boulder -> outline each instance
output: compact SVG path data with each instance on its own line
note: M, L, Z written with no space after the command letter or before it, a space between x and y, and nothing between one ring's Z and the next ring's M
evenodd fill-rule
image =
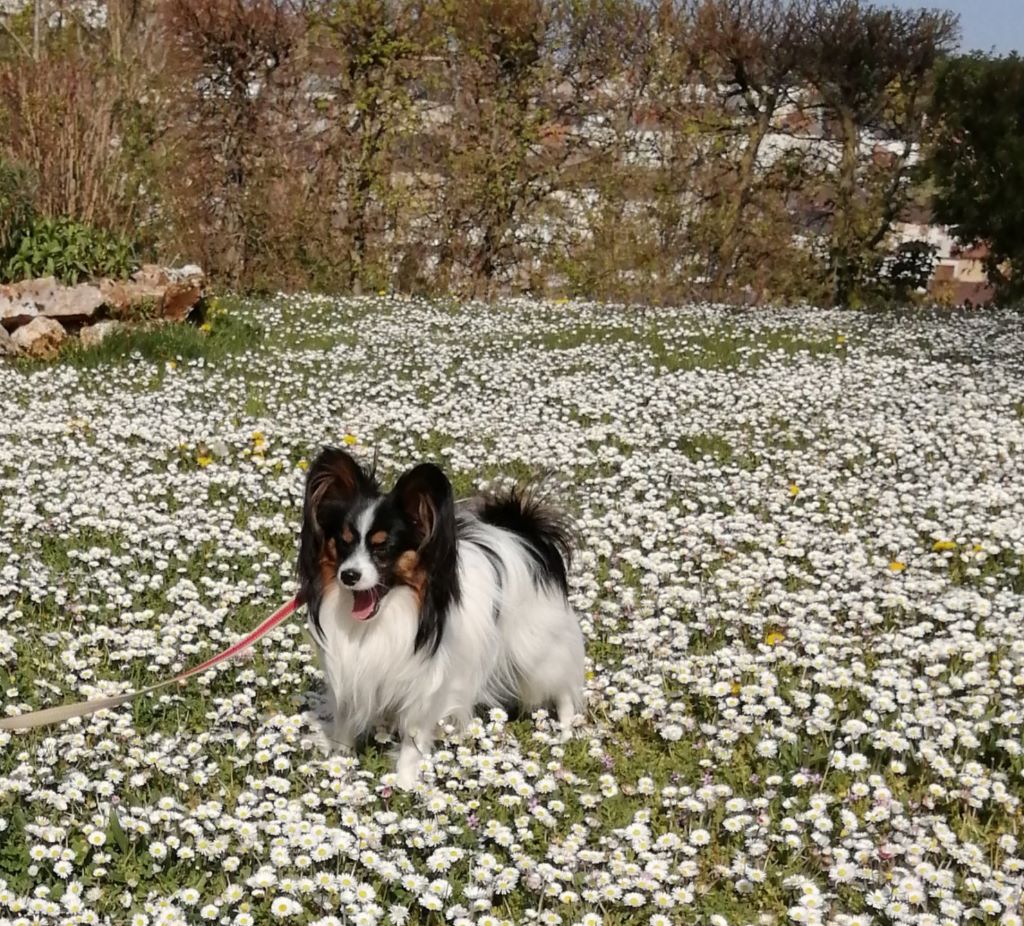
M14 287L0 287L0 326L7 330L13 330L30 321L38 315L38 311L34 303L26 301L15 291Z
M185 320L191 311L199 302L202 297L202 285L198 282L182 282L174 283L167 287L160 305L160 314L162 318L177 322Z
M167 270L158 265L148 264L143 264L139 270L132 274L132 280L144 286L164 288L171 282L171 277Z
M52 303L57 297L61 287L53 276L22 281L12 285L0 287L0 323L11 331L29 322L40 314L41 308Z
M53 300L39 305L39 314L45 317L59 319L64 325L83 323L93 318L104 303L104 296L98 287L88 284L80 284L73 287L63 287L58 289Z
M61 286L53 276L21 281L10 287L21 301L35 305L37 309L54 302L58 297Z
M0 357L5 356L14 356L17 352L17 348L10 335L4 327L0 324Z
M167 287L134 281L116 281L105 279L99 282L99 289L105 303L113 314L120 317L157 315Z
M188 264L178 268L173 268L168 271L170 277L173 282L197 282L201 283L206 279L202 268L194 264Z
M115 320L106 320L82 327L79 333L80 344L85 348L93 348L100 344L107 336L116 331L122 330L126 326L122 322Z
M201 272L196 276L183 276L172 283L164 272L165 283L157 283L158 275L154 272L144 275L143 280L135 279L125 282L102 280L99 285L99 291L111 314L120 318L135 318L139 317L160 318L175 321L183 321L203 296L203 278Z
M11 337L12 342L18 350L30 356L41 359L48 359L54 357L67 336L65 331L61 324L50 318L39 316L16 330Z

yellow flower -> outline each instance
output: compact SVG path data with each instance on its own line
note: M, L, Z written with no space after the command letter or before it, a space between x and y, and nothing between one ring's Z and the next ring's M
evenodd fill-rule
M932 549L936 552L955 550L957 545L956 543L950 540L937 540L933 545Z
M778 631L771 631L765 638L765 643L769 646L775 646L784 641L785 638L783 633Z
M972 548L972 552L979 553L984 551L984 547L980 544L975 544Z
M208 322L205 322L199 326L199 330L205 333L209 333L212 329L212 325Z
M741 690L741 685L737 682L734 681L731 686L731 693L734 695L738 695Z
M265 446L266 440L262 431L257 431L252 434L252 439L254 443L255 450L258 452Z
M304 471L308 470L309 466L309 462L304 458L297 461L297 466L300 470Z
M383 289L378 291L378 296L379 296L383 297L388 295L388 291L385 289Z
M900 573L906 569L906 563L896 560L890 562L888 569L895 573Z
M358 441L357 437L350 433L346 433L343 438L343 443L349 446L355 445Z
M208 466L213 462L213 457L205 455L201 455L197 457L197 463L200 468L204 468Z
M558 297L553 300L553 303L557 305L566 305L569 301L567 297Z
M794 483L790 485L789 490L791 497L795 497L800 493L800 488Z
M175 370L177 366L176 360L166 360L166 368L169 370Z
M589 681L594 679L595 675L594 671L592 670L587 670L586 675L586 679Z
M837 337L837 344L841 345L845 343L847 339L845 335L839 334Z

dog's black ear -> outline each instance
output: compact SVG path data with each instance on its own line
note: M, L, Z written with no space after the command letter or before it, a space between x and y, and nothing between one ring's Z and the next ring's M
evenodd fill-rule
M444 543L449 527L451 531L450 540L454 543L454 500L452 486L441 469L431 463L423 463L403 474L396 484L392 494L397 505L404 513L415 533L421 558L427 551L427 546Z
M457 540L454 498L451 484L441 469L426 462L408 471L399 479L391 493L396 505L402 510L411 527L417 543L416 554L426 577L426 581L415 648L427 647L432 655L439 646L448 609L460 599L458 575Z
M374 478L364 470L348 452L340 448L326 447L314 460L308 472L305 491L304 519L309 521L312 527L321 531L331 526L335 518L358 496L378 494Z
M323 449L310 466L306 480L298 564L300 596L306 605L314 625L319 629L319 607L324 591L324 560L330 557L333 544L329 542L330 536L340 525L340 519L355 498L361 495L375 495L379 492L374 478L363 470L351 455L342 449L328 447Z

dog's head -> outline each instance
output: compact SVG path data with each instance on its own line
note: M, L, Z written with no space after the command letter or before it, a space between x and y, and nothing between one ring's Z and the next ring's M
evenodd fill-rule
M352 595L351 617L358 622L374 619L388 593L399 584L411 588L420 604L420 621L415 647L438 648L446 610L458 594L454 501L451 484L440 468L428 463L418 465L401 476L392 490L384 494L373 474L363 469L344 449L325 448L312 464L307 475L299 559L300 590L315 625L319 628L319 608L325 592L335 584Z

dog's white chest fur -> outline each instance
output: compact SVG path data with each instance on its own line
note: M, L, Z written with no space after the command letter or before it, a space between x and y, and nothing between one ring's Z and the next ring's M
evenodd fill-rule
M340 707L356 730L364 730L387 715L404 712L413 693L431 685L429 678L435 671L426 660L411 660L418 621L418 608L412 590L402 587L392 590L385 598L376 617L370 621L358 622L351 617L352 594L335 585L326 595L321 606L320 621L325 643L321 653L321 662L329 688L334 696L336 715Z

